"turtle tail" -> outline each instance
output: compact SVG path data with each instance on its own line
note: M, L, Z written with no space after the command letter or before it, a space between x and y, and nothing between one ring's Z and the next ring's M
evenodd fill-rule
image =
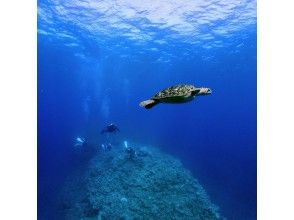
M149 109L158 104L159 102L155 100L151 99L149 100L147 100L140 103L140 106L145 108L148 109Z

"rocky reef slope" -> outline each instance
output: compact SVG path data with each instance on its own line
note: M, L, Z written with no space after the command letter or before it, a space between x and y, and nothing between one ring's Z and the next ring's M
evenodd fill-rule
M187 220L191 219L202 220L224 219L220 215L216 206L211 203L204 190L188 170L186 170L178 160L171 156L163 153L157 149L148 147L135 148L136 154L135 158L130 158L123 147L116 147L110 151L99 153L83 168L70 177L64 186L60 196L59 209L62 213L65 219L139 219L183 219Z

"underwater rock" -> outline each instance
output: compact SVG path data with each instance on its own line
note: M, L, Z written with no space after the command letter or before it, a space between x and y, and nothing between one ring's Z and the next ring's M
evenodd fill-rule
M130 160L125 155L124 149L114 149L110 152L103 154L98 154L82 169L78 171L71 177L69 177L61 193L60 202L63 206L62 213L65 219L139 219L188 219L205 220L224 219L220 214L217 207L211 203L205 191L188 170L183 167L180 161L169 155L162 153L157 148L137 148L138 155L136 160Z

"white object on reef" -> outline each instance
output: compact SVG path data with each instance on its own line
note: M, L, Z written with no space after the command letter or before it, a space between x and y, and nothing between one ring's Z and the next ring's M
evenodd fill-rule
M128 142L126 141L124 141L124 145L127 150L128 147Z
M106 146L103 144L101 144L101 148L104 150L106 150Z
M121 200L121 202L128 202L128 199L124 197L122 197Z

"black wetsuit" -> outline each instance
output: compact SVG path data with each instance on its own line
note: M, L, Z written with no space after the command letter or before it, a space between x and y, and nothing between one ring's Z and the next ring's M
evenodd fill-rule
M111 133L120 131L118 127L116 125L112 124L109 125L100 132L102 134L107 133Z

